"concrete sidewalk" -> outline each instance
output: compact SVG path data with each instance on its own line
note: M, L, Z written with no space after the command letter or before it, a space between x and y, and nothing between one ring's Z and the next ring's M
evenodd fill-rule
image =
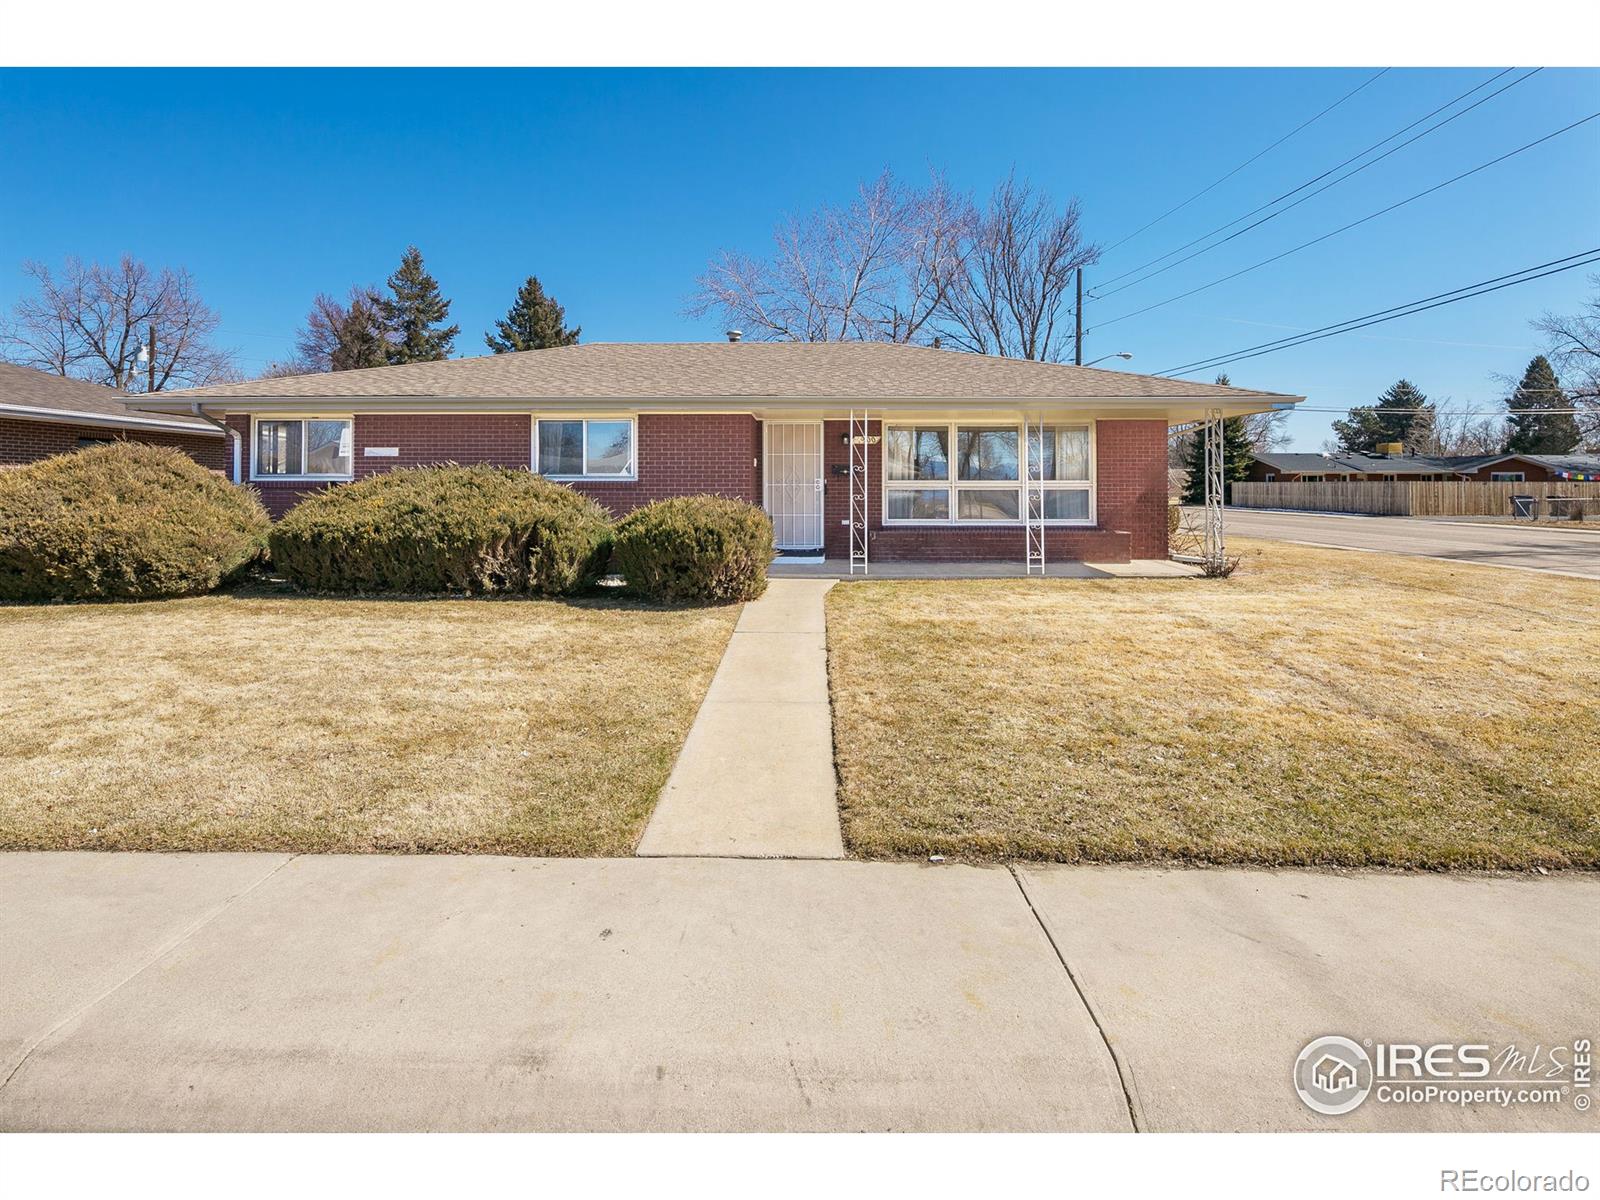
M1568 1105L1510 1108L1368 1105L1345 1117L1319 1117L1302 1106L1288 1083L1295 1053L1314 1036L1556 1045L1596 1033L1593 997L1600 992L1600 877L1515 878L1060 867L1005 868L852 862L45 854L8 854L0 868L0 1129L1056 1130L1197 1129L1598 1129L1600 1122Z
M844 853L836 800L823 600L833 583L827 580L773 579L763 597L746 605L675 765L636 849L640 856L690 856L842 858Z

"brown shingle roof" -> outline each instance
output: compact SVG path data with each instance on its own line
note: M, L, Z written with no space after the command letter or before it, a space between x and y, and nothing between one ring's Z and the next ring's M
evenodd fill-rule
M1123 372L883 343L601 343L344 372L275 378L168 393L165 398L329 398L430 397L459 399L572 398L929 399L1168 399L1190 397L1294 399L1298 397Z
M0 414L16 419L27 419L30 414L15 409L45 410L50 413L76 414L98 419L94 423L125 423L130 427L159 426L179 431L207 434L219 432L210 423L196 418L139 411L131 407L129 396L115 389L12 364L0 363Z

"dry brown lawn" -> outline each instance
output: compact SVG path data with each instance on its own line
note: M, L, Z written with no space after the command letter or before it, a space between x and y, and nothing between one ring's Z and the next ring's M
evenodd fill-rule
M0 711L0 848L438 852L614 856L631 852L728 640L738 607L678 610L525 600L322 600L267 593L138 604L0 607L0 633L5 649Z
M1240 541L1244 562L1232 580L884 582L840 585L828 597L830 675L845 838L856 855L989 857L1460 867L1600 866L1600 582L1394 556Z

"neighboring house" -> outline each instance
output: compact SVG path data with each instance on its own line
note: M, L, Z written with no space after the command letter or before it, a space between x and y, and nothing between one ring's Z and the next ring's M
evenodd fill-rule
M1541 483L1568 481L1591 481L1600 479L1600 456L1576 454L1561 455L1499 454L1469 456L1426 456L1413 453L1382 455L1333 452L1321 454L1291 453L1268 453L1255 455L1247 478L1253 482L1406 481L1455 481Z
M257 486L269 508L279 514L309 491L399 467L455 461L532 469L593 497L619 514L656 498L710 492L762 505L773 519L780 549L847 558L852 493L850 415L867 420L866 469L857 493L869 511L870 553L876 559L1021 560L1026 556L1024 470L1029 442L1042 454L1044 538L1048 557L1112 561L1166 556L1168 425L1202 418L1209 408L1231 417L1297 403L1295 397L1110 371L878 343L730 343L589 344L501 355L223 385L145 398L164 411L203 414L227 422L234 477Z
M104 442L126 440L180 448L207 467L221 472L226 467L224 431L198 417L142 412L131 408L128 395L110 388L25 367L0 363L0 467L18 465Z

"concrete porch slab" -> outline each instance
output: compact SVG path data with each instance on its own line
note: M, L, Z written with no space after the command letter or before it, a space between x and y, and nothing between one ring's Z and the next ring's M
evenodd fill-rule
M895 561L871 563L867 574L850 575L848 562L831 561L821 564L774 563L768 570L772 579L825 579L842 581L868 579L956 580L963 579L1026 578L1028 574L1022 562L931 562ZM1121 564L1094 564L1068 560L1046 563L1044 577L1058 579L1161 578L1190 578L1202 575L1198 566L1162 560L1137 560Z
M295 859L43 1044L0 1092L0 1130L1116 1130L1129 1128L1126 1104L1105 1046L1009 874L1002 869L854 863L309 856ZM84 872L68 855L42 855L24 868L36 885L7 895L16 925L51 930L62 879ZM171 873L149 856L125 855L107 894L130 886L155 897ZM121 928L84 926L78 952L91 957L121 954ZM38 948L42 976L74 951L49 942ZM151 917L170 925L186 919L179 896ZM17 967L13 944L5 943L3 978Z

